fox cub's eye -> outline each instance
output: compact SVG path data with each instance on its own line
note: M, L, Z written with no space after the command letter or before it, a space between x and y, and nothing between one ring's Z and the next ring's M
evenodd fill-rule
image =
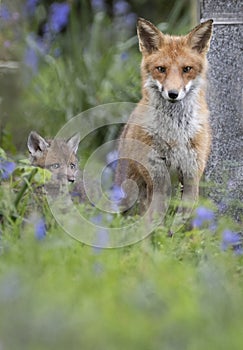
M166 68L161 66L157 66L159 67L156 67L159 72L161 73L165 73L166 72Z
M56 169L60 168L60 164L59 163L55 163L50 165L50 169Z
M70 167L71 169L75 169L76 167L77 166L73 163L70 163Z
M183 66L183 72L186 73L187 73L193 68L189 66L185 66L184 68Z

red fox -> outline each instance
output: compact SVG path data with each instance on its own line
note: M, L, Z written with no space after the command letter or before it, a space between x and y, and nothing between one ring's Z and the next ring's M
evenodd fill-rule
M28 137L27 145L30 153L30 160L32 165L50 170L53 175L53 179L62 182L67 180L69 182L74 182L78 173L78 167L77 152L80 140L80 137L78 133L74 135L66 141L62 139L47 140L42 137L37 133L35 131L31 131Z
M211 132L209 124L209 113L206 101L206 82L207 60L206 56L211 38L213 21L209 20L197 26L185 36L172 36L163 34L151 23L141 17L138 21L137 30L140 50L142 54L141 72L142 80L142 98L130 117L121 134L119 144L119 159L116 175L116 181L120 186L126 178L136 181L140 191L146 199L141 199L140 208L141 213L147 207L155 188L161 185L161 176L165 165L172 178L177 178L178 182L182 184L182 203L193 203L198 198L199 188L199 181L204 171L210 150L211 138ZM137 140L155 151L149 154L129 144L128 140ZM139 163L142 158L146 159L149 165L147 169ZM125 191L129 199L130 191L128 187Z

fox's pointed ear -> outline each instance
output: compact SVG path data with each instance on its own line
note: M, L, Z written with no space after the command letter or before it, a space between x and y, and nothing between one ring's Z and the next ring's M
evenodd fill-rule
M199 53L206 52L208 51L211 37L212 33L213 24L213 20L209 20L197 26L188 34L188 43L191 48L198 51Z
M39 134L34 131L31 131L28 137L27 145L29 151L32 156L35 156L38 152L41 153L48 147L49 147L49 145L46 140L39 135Z
M74 135L69 138L66 142L69 147L75 155L77 153L80 141L80 135L79 133L75 133Z
M158 50L162 42L162 36L163 34L150 22L142 18L139 18L137 24L137 31L139 42L139 48L142 53L151 53L154 51Z

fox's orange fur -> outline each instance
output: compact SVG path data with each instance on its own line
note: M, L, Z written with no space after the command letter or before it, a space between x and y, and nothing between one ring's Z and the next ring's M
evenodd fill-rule
M136 181L140 190L146 198L145 207L151 198L152 192L160 181L161 174L163 167L161 163L165 164L170 174L173 178L175 174L183 186L182 198L186 201L194 201L198 198L199 182L204 170L210 150L211 136L209 121L209 114L206 99L206 83L207 61L206 54L208 50L212 31L212 19L199 25L188 34L184 36L172 36L163 34L151 23L143 19L138 19L138 29L139 46L142 53L141 73L142 79L142 98L126 124L120 138L119 151L120 158L128 159L125 163L120 159L115 180L120 184L128 178ZM129 140L137 140L152 148L156 151L156 155L149 154L133 145ZM147 169L141 165L139 160L145 160L145 164L149 164ZM129 188L126 194L129 198ZM134 158L138 159L137 163Z

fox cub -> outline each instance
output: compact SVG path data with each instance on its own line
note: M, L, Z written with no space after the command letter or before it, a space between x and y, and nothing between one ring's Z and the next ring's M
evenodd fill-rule
M27 145L30 153L30 160L32 165L50 170L52 174L52 180L56 181L60 183L68 181L69 182L75 182L78 172L78 165L77 152L80 140L79 134L75 134L67 140L59 139L47 140L40 136L37 132L31 131L28 137Z
M182 184L182 203L192 203L197 199L199 190L199 181L204 171L210 150L211 134L209 123L209 113L206 101L206 81L207 61L206 54L209 48L213 21L209 20L197 26L185 36L172 36L163 34L151 23L144 19L138 19L137 30L140 50L142 54L141 72L142 80L142 98L130 117L121 134L119 144L119 154L120 160L117 167L116 182L121 185L125 179L133 179L137 184L141 194L140 201L140 210L143 211L151 200L153 192L162 182L161 175L166 167L172 179L177 178L176 182ZM134 147L132 142L129 146L129 140L135 140L143 143L146 147L141 149ZM148 169L140 164L139 159L146 159L149 165ZM130 191L128 187L125 191L129 199ZM151 152L143 151L151 148Z

